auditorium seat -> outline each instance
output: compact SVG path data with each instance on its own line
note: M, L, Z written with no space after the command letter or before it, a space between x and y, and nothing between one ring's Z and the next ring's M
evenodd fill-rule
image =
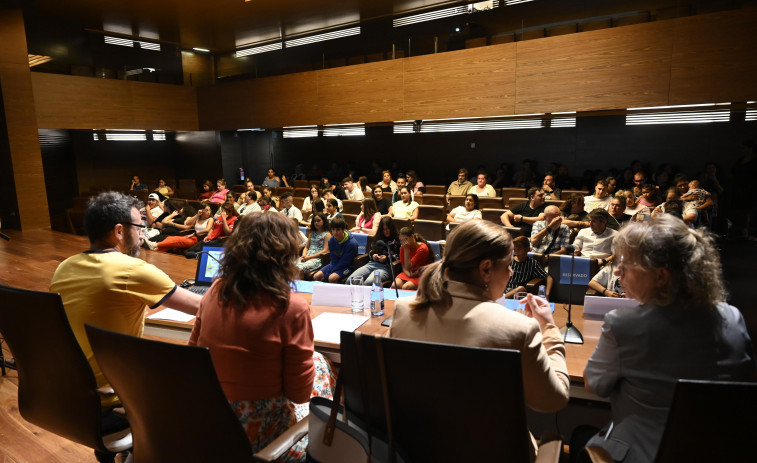
M506 187L501 189L501 195L503 199L504 203L504 207L512 207L509 202L511 197L526 197L527 193L526 188L520 188Z
M419 206L418 207L418 219L429 220L443 221L446 217L445 208L441 205L428 205L424 204Z
M492 209L504 208L505 204L502 197L493 197L481 196L477 199L479 199L479 207L481 210L485 208Z
M444 194L433 194L427 193L422 196L423 205L432 205L445 206L446 208L447 203Z
M510 197L508 204L508 208L511 209L516 206L522 203L530 201L529 200L529 199L524 197L520 198L512 197L511 199Z
M501 219L501 215L505 213L507 209L497 208L482 209L482 219L489 221L498 225L503 225Z
M343 200L342 203L343 208L342 211L343 214L352 214L356 215L360 214L361 210L360 205L361 207L361 201L353 200Z
M464 206L465 195L450 195L449 198L449 209L450 211L456 207L460 206Z
M426 188L425 194L436 195L445 195L447 191L447 187L443 185L425 185L425 190Z
M413 223L415 232L419 234L429 241L439 241L444 239L444 225L442 221L417 219Z

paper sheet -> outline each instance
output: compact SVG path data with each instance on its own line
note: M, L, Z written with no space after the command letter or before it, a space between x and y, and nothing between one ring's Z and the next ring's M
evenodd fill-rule
M360 315L333 313L322 313L312 320L314 331L314 336L316 341L326 342L340 344L340 332L343 331L353 332L371 317Z
M147 318L157 320L161 320L181 322L188 322L194 320L195 316L170 308L166 308L158 312L148 316Z

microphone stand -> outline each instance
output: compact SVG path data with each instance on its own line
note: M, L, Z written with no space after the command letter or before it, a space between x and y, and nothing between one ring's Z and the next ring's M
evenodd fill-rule
M566 325L560 329L564 342L569 343L580 344L584 343L583 337L581 333L573 324L571 319L572 309L572 298L574 274L574 269L575 255L573 246L569 246L565 249L571 253L571 265L569 289L568 314L568 319Z
M389 244L383 241L384 240L380 240L376 242L376 246L385 248L387 251L387 257L389 261L389 265L390 273L392 278L392 282L394 285L397 299L399 296L398 289L396 283L396 278L394 274L393 268L393 264L391 254L391 250L388 245ZM391 290L391 283L390 288Z

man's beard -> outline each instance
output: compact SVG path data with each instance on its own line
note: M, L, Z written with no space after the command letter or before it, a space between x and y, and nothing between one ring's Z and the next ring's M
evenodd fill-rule
M139 255L140 251L140 240L138 239L137 238L136 242L131 243L127 242L124 245L124 253L129 256L132 257L136 257Z

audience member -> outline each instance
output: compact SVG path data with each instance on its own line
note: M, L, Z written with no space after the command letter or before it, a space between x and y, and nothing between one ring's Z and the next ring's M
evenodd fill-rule
M399 190L401 199L401 201L394 202L389 209L389 216L401 218L405 218L413 220L417 219L419 213L418 208L419 204L413 200L408 187L403 187Z
M380 272L381 281L376 283L382 284L385 281L391 281L391 275L389 253L391 253L391 262L400 262L400 242L397 230L392 218L387 216L380 219L379 227L379 231L371 249L368 254L369 262L356 270L349 276L363 278L364 285L369 286L373 284L374 280L374 272Z
M637 198L637 204L644 206L651 208L649 209L656 207L660 202L658 198L658 192L657 188L653 185L649 184L645 184L641 189L642 195Z
M581 256L599 259L600 265L604 265L608 259L612 256L612 242L617 232L606 226L610 215L606 210L598 208L589 213L590 223L590 227L579 231L574 241L574 246L576 247L575 254Z
M621 285L621 280L620 275L616 274L617 267L614 262L610 261L608 264L601 268L597 274L590 280L588 286L603 296L608 297L623 298L625 295Z
M633 189L634 195L638 197L642 196L642 190L643 186L647 184L644 172L640 171L635 171L633 179L633 184L634 182Z
M393 192L397 190L398 186L392 179L390 170L382 170L382 180L379 184L383 192L392 194Z
M274 188L282 186L282 182L280 177L276 176L276 172L273 168L269 168L267 175L262 182L261 185L270 187Z
M144 208L144 219L146 223L148 228L153 228L155 225L159 217L163 214L164 210L164 206L160 201L157 193L151 193L148 195L147 204Z
M618 187L617 186L617 181L614 177L610 176L605 179L607 192L610 197L613 197L617 191Z
M330 263L319 270L313 277L315 281L323 281L327 279L329 283L339 283L353 271L354 259L357 255L358 246L357 242L346 229L346 223L344 219L340 217L335 217L330 224L330 230L332 235L328 242L328 246L330 258Z
M395 281L396 287L400 289L413 290L417 288L420 276L426 266L434 261L434 255L427 242L420 234L414 233L412 229L408 227L403 227L399 233L400 245L400 260L403 271L397 276Z
M263 211L257 201L258 199L258 195L256 191L252 190L247 192L240 195L240 199L244 199L244 203L237 210L241 217L250 213Z
M530 238L530 243L535 253L539 253L547 256L550 254L565 254L566 248L570 243L570 229L567 225L563 224L563 219L557 206L549 205L544 209L544 219L536 222L533 226Z
M524 236L520 236L513 239L514 256L511 265L511 276L505 289L505 297L512 298L519 292L525 292L527 283L532 280L539 278L546 280L546 295L549 296L553 282L539 263L527 255L531 249L529 240Z
M330 366L320 354L314 352L314 340L309 307L302 297L291 293L290 285L296 275L295 263L298 255L297 228L279 214L253 214L242 219L236 233L229 239L221 264L221 276L213 284L203 299L188 344L208 347L221 387L251 442L253 452L260 450L300 419L292 403L305 403L313 395L331 396L333 377ZM303 440L285 454L288 460L304 461L306 444Z
M627 462L654 461L659 446L678 378L709 380L756 381L753 348L741 312L726 303L719 254L711 237L701 230L690 229L680 220L667 216L653 218L649 223L632 223L622 228L615 240L615 252L621 258L615 273L621 277L626 295L639 302L640 306L615 309L606 315L599 342L586 367L584 374L586 388L600 396L610 398L612 422L589 441L588 445L604 447L612 456Z
M673 186L666 191L666 201L653 209L651 216L654 217L661 214L672 213L682 219L686 224L691 226L696 222L698 213L694 203L687 201L681 201L680 195L680 191L677 187Z
M140 178L136 175L135 174L132 178L131 184L129 189L132 191L148 190L149 188L147 184L141 183Z
M595 185L595 194L584 197L584 207L586 212L590 212L597 208L600 208L605 210L609 210L611 199L611 197L608 193L606 180L600 178Z
M375 236L378 230L381 216L376 207L375 201L370 198L362 200L360 213L356 219L356 226L349 231L364 234L371 236Z
M407 186L407 182L404 176L402 175L397 177L396 185L397 183L397 189L393 192L391 200L392 204L396 202L401 201L400 191L402 188ZM411 195L411 199L415 200L414 199L415 194L411 189L410 191Z
M494 302L502 296L510 278L513 249L510 235L499 226L487 221L468 221L455 228L448 237L443 259L430 265L422 275L417 296L400 298L396 301L389 337L429 342L491 348L516 349L522 351L522 371L526 406L537 411L549 413L562 409L568 403L570 386L562 337L553 319L549 304L542 299L529 295L525 303L525 315L504 309Z
M144 240L144 244L148 249L166 252L171 249L188 249L195 245L202 239L208 235L213 227L214 221L212 218L213 212L210 203L206 201L193 217L186 220L184 225L189 229L193 229L194 233L188 235L167 237L158 243L146 238Z
M331 190L327 189L323 189L321 192L322 201L325 207L332 198L337 202L337 211L343 211L343 206L342 201L335 196Z
M556 182L554 174L551 172L547 172L545 175L542 187L545 193L545 200L558 200L562 199L562 190L556 187Z
M589 227L589 223L588 212L585 211L584 202L584 196L578 193L573 193L560 207L560 213L563 218L563 223L572 229L579 229Z
M607 226L612 229L617 231L626 223L631 220L631 216L625 214L626 206L625 198L612 197L609 213L608 224Z
M204 245L210 245L218 246L223 244L223 240L230 235L239 217L239 216L232 203L226 202L221 205L221 215L214 221L212 230L198 243L190 247L185 255L188 258L195 258L197 252L201 251Z
M339 212L338 207L338 200L334 198L329 198L325 203L325 212L327 216L327 220L331 223L334 219L339 218L344 220L343 215Z
M359 186L356 185L350 177L347 177L342 180L343 187L348 200L356 200L361 201L364 199L364 195Z
M479 200L477 194L470 193L465 196L464 205L453 208L447 216L447 231L450 231L449 223L463 223L469 220L482 219L482 214L479 208Z
M226 183L225 179L221 178L216 181L217 188L210 197L210 201L214 203L223 203L226 199L226 194L230 191L226 187Z
M467 194L469 190L473 187L472 183L466 179L469 171L465 168L461 168L458 173L458 178L450 184L447 191L447 195L449 196L453 195L458 196Z
M469 188L468 193L472 194L476 194L478 196L496 197L497 195L493 187L487 183L487 175L484 173L479 173L477 177L477 184Z
M214 193L214 184L209 180L205 180L202 185L202 193L198 197L199 201L210 200Z
M425 187L414 170L410 170L406 172L407 187L414 194L421 194L425 193Z
M389 209L392 203L384 196L384 192L381 186L378 185L373 188L373 198L376 204L378 212L382 215L388 215Z
M302 209L302 213L308 213L313 212L313 204L317 201L321 200L320 192L317 184L311 184L308 196L304 198Z
M169 186L167 184L165 180L163 179L159 179L158 184L158 186L154 191L161 194L162 195L166 198L170 198L174 193L173 189Z
M108 386L107 381L96 362L84 328L85 322L109 330L141 337L144 329L145 305L154 308L164 304L178 310L194 315L200 305L200 296L178 287L169 276L156 267L137 258L145 229L141 222L139 208L143 205L135 198L115 192L104 192L91 199L84 216L84 227L90 244L90 248L63 261L54 272L49 291L60 294L70 326L91 367L99 387ZM110 415L113 406L118 403L118 397L103 398L103 413Z
M282 194L279 202L280 208L279 212L290 218L296 219L299 224L303 219L302 211L292 204L292 199L293 196L291 192L287 191Z
M525 236L530 236L533 224L544 219L545 199L545 191L538 187L533 187L528 190L529 201L519 204L502 214L501 221L505 226L520 228Z
M320 269L323 265L323 257L329 254L328 242L331 237L328 227L328 219L324 213L315 213L311 219L310 232L305 246L300 259L297 265L301 272L301 278L306 273Z
M617 193L626 200L626 207L624 211L624 214L631 216L631 220L639 220L639 215L643 221L645 215L647 219L650 213L651 215L651 210L646 206L638 204L636 196L633 191L634 190L622 190Z

